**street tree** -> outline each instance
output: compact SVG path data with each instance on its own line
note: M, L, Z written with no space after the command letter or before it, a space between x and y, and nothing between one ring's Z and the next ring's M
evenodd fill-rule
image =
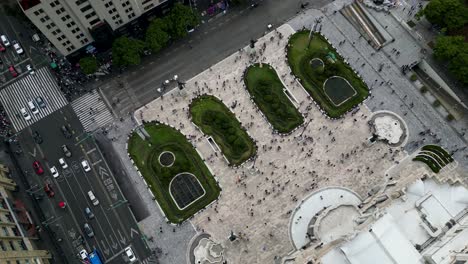
M173 38L178 39L185 37L187 34L187 30L196 26L200 23L200 18L191 8L180 3L176 3L173 7L169 13L164 19L168 25L169 33Z
M153 52L157 52L167 45L168 42L170 37L168 33L167 32L168 28L167 25L163 19L157 18L152 21L149 26L146 32L146 42L149 47Z
M465 42L463 36L439 36L436 40L436 44L434 48L434 54L437 59L450 60L455 57L459 54L468 49L468 43Z
M464 52L459 54L450 61L449 65L449 69L452 73L458 79L464 84L465 84L465 88L468 87L468 52Z
M139 64L141 61L141 56L143 52L145 45L143 41L132 38L127 37L123 36L118 38L113 42L112 49L112 55L113 63L118 66L122 66L135 65Z
M79 63L80 67L84 74L92 74L96 72L98 68L98 64L96 58L91 56L87 56L89 57L84 57L80 59Z
M429 3L418 15L424 15L428 21L432 23L440 26L449 30L456 30L461 28L468 23L468 9L465 4L463 0L431 0Z

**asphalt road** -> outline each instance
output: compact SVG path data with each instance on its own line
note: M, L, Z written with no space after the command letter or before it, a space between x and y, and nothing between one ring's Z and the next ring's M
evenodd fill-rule
M160 95L156 90L167 79L171 79L176 73L181 81L187 80L236 51L249 44L250 40L261 36L267 31L267 24L271 23L275 26L280 25L300 11L300 4L305 1L295 0L282 1L278 0L265 0L256 8L232 9L223 16L211 19L203 24L194 32L184 39L172 45L158 54L145 57L141 65L128 68L120 77L103 82L95 82L94 86L100 88L117 115L123 116L148 103ZM308 8L318 8L332 1L329 0L316 0L309 3ZM119 87L119 82L123 82L123 87Z
M14 17L8 16L0 8L0 35L6 35L11 44L4 52L0 52L0 58L2 63L0 63L0 87L6 85L15 79L9 71L8 68L12 64L19 74L27 74L26 65L31 64L33 68L37 68L47 64L47 60L41 52L37 52L40 44L32 41L32 36L35 32L30 29L25 24ZM13 46L13 41L17 41L24 50L24 54L17 54Z
M81 125L72 108L68 105L29 127L18 134L17 138L20 143L24 152L18 158L23 170L26 171L32 187L29 192L35 194L47 220L40 224L50 227L58 238L70 263L80 263L76 254L83 248L89 252L96 248L107 263L124 263L128 262L123 250L126 246L131 246L140 260L148 258L150 253L137 226L126 200L119 188L102 154L95 143L93 138L84 133ZM37 175L32 168L32 163L36 160L40 161L45 171L44 175ZM60 129L61 125L69 125L73 133L73 137L69 139L65 138ZM83 229L84 223L88 223L92 226L95 236L91 238L86 236ZM40 144L36 144L31 136L33 131L39 132L44 141ZM55 193L55 197L47 197L44 190L45 184L50 184ZM87 193L91 189L99 201L97 206L92 205ZM86 159L91 167L91 172L85 172L80 162ZM60 147L65 144L70 149L72 156L67 158ZM86 207L90 208L95 215L95 219L88 219L84 211ZM59 172L59 177L53 178L49 172L49 168L55 166ZM62 169L58 162L58 158L65 158L68 168ZM64 201L67 205L64 209L58 206L60 201Z

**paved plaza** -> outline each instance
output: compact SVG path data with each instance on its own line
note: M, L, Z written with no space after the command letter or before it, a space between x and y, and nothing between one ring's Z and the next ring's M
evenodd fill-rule
M365 105L354 114L339 120L330 120L319 111L303 89L291 76L286 61L284 48L289 37L294 31L288 24L258 40L255 46L260 47L266 42L266 48L258 60L273 66L291 93L300 103L300 111L307 117L305 126L298 129L289 136L274 135L266 120L257 110L244 87L242 78L244 70L250 65L248 48L236 53L190 80L182 92L176 90L136 111L134 116L140 121L151 121L155 120L169 124L181 130L183 134L191 138L192 143L204 158L223 188L220 198L215 204L195 216L191 221L197 230L209 233L213 239L226 247L225 256L234 263L267 263L277 257L283 256L294 249L289 237L289 223L293 209L312 191L326 186L339 186L351 189L363 197L367 197L367 192L385 179L385 171L405 155L399 148L390 148L382 143L377 143L369 147L365 144L370 135L370 129L367 122L372 114ZM188 115L188 102L196 96L204 93L213 94L219 98L228 106L236 105L233 112L256 142L259 148L256 160L235 168L229 167L223 158L215 155L205 136L191 122ZM226 241L231 231L241 237L238 242L231 243ZM281 40L279 34L284 36Z

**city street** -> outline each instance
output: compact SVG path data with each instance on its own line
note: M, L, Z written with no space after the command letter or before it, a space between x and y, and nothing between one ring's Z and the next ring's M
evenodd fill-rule
M17 140L21 142L22 152L18 159L32 186L28 192L38 199L47 219L40 226L47 226L53 231L60 242L70 263L79 263L78 252L83 248L90 252L94 249L98 250L106 263L122 263L129 262L122 250L127 246L131 246L142 263L148 263L149 252L126 200L115 181L111 171L94 141L88 134L84 133L82 127L71 106L67 106L46 117L17 134ZM31 166L35 160L40 162L45 172L41 175L37 175ZM65 138L59 128L63 125L68 125L73 135L71 138ZM87 237L83 227L84 223L89 223L95 233L94 237ZM33 139L32 133L37 131L41 135L43 142L38 145ZM99 201L99 205L93 205L87 193L91 190ZM49 198L44 190L45 184L49 184L55 195ZM56 167L60 175L54 179L49 172L49 168ZM86 172L81 164L82 159L88 161L91 171ZM94 219L89 219L84 210L87 206L95 215ZM63 169L57 160L63 157L69 168ZM64 144L72 154L67 158L62 149ZM60 201L65 203L64 209L59 205Z

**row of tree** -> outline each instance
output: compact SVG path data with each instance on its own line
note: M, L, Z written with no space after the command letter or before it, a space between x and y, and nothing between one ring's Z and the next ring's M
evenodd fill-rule
M448 68L451 73L464 84L468 86L468 44L466 41L466 33L468 25L468 8L464 0L431 0L427 6L418 13L418 17L425 16L426 19L433 24L441 28L442 36L437 37L434 49L434 55L436 59L448 62Z
M148 48L153 52L157 52L169 44L170 41L180 39L184 37L188 34L188 29L192 29L200 23L200 16L190 8L180 3L176 3L166 17L153 19L146 31L145 39L143 40L125 36L121 36L114 40L112 47L112 57L113 65L118 66L127 66L140 64L144 50ZM80 60L80 67L85 74L93 74L98 68L98 64L95 57L85 57Z

